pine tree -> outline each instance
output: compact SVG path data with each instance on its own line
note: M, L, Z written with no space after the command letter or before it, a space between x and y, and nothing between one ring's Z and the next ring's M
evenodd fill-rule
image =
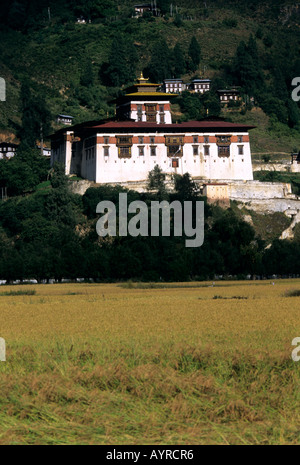
M185 74L186 70L186 64L182 50L179 44L180 43L177 43L174 48L173 52L174 60L174 72L176 77L180 77L181 75Z
M189 66L191 71L195 72L198 68L200 63L201 57L201 52L200 45L194 35L192 38L189 46L188 53L190 60L190 64Z
M145 72L154 82L161 82L165 79L169 78L172 74L172 66L173 58L172 53L163 38L155 43L152 49L152 53L150 62Z
M258 61L258 57L257 53L256 48L253 41L251 40L249 48L244 41L240 42L237 48L235 57L233 63L232 69L232 73L233 79L237 85L241 86L246 94L250 96L258 96L262 90L264 85L264 80L262 72Z
M109 59L106 68L104 72L107 80L110 85L116 87L120 87L125 84L135 79L136 75L136 71L138 63L138 56L133 43L124 38L122 35L118 35L113 41L112 44Z
M51 127L51 114L48 109L45 101L41 93L34 94L30 86L30 84L27 80L22 83L21 90L22 125L19 135L21 140L20 148L34 148L37 140L40 140L42 130L43 135L49 134Z

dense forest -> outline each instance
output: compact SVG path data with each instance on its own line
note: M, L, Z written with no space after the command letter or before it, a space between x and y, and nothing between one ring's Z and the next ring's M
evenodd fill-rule
M4 134L24 138L24 128L34 127L33 119L42 122L44 138L56 128L55 117L59 112L74 116L74 123L113 116L115 109L111 101L143 71L145 76L160 84L165 78L181 77L187 82L196 77L209 77L212 81L212 91L202 96L186 93L174 100L173 111L175 120L201 119L209 112L209 116L220 116L221 110L216 90L234 85L240 87L243 98L243 106L225 117L245 120L245 113L251 118L251 101L265 113L271 137L285 135L298 144L300 113L299 104L291 99L293 77L300 76L299 39L299 6L288 1L216 1L187 1L156 0L156 13L146 12L140 17L135 17L134 2L113 0L65 1L14 0L0 4L0 75L7 81L7 102L1 103L0 130ZM40 127L35 127L34 135L40 139ZM82 18L87 22L78 24L78 18Z
M200 96L186 92L175 98L172 106L173 120L178 122L190 119L199 120L207 116L253 124L258 113L264 124L253 132L253 146L267 151L270 142L283 146L286 152L299 149L300 112L298 103L291 99L292 79L300 74L299 43L299 8L293 2L248 0L222 2L217 0L203 1L157 0L155 13L147 12L140 17L135 16L134 1L100 0L76 1L38 0L15 0L0 4L0 76L6 79L7 97L5 102L0 102L0 140L14 140L20 142L16 156L9 160L0 160L0 188L6 187L9 198L0 202L0 278L9 282L14 280L79 278L109 281L130 279L175 281L193 279L213 279L215 275L244 277L249 276L296 275L300 256L299 234L293 241L266 240L231 207L227 210L208 205L188 176L176 178L174 193L166 192L162 182L143 194L118 187L106 186L91 188L82 196L73 194L69 188L69 182L58 166L50 170L49 161L34 148L36 143L58 129L56 114L63 113L74 116L74 123L114 116L115 109L111 101L133 82L141 71L153 81L160 83L166 78L180 77L187 82L196 77L210 77L212 91ZM153 199L205 201L205 238L203 246L196 249L185 248L185 237L132 237L99 238L96 232L96 205L103 199L118 203L119 192L127 192L130 200L142 200L149 204ZM234 104L225 111L221 107L216 90L239 85L243 99L242 103ZM264 130L264 139L260 140L262 126Z
M188 174L182 176L178 175L174 182L174 192L170 193L165 190L162 174L158 168L149 174L149 190L143 194L117 186L90 187L83 196L71 193L68 185L71 181L64 175L61 167L57 166L51 172L50 185L41 186L31 195L14 197L0 203L0 278L7 281L36 279L38 281L54 279L56 280L81 278L98 282L106 282L132 279L146 281L176 281L214 279L218 276L244 278L248 275L270 277L274 274L287 276L299 273L300 248L299 237L292 241L273 240L271 245L260 237L253 228L236 213L233 208L225 209L207 204ZM127 192L129 203L135 200L142 200L149 206L153 200L174 200L195 202L200 200L205 202L205 221L204 242L202 246L197 248L186 248L185 243L186 236L175 237L171 226L171 237L145 237L97 236L96 223L100 215L96 213L96 206L102 200L110 200L119 208L119 194Z

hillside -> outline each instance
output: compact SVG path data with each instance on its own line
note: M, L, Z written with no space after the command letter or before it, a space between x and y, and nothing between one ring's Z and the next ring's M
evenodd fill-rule
M48 111L49 133L56 129L55 118L58 113L73 114L75 123L90 119L102 118L114 115L114 108L110 101L119 93L119 85L129 85L142 69L147 74L161 76L162 70L154 69L156 55L161 53L161 61L165 62L162 49L158 50L158 40L167 44L170 61L170 66L163 73L174 74L176 69L173 52L176 44L180 46L187 68L182 70L181 77L187 81L196 76L212 78L213 87L235 84L234 64L241 41L248 42L251 35L255 40L257 59L251 64L261 69L265 87L253 91L260 101L254 109L245 112L240 110L221 113L225 118L259 126L252 133L253 152L290 152L300 146L299 126L300 112L290 98L292 77L300 75L299 46L299 11L293 2L262 2L178 1L172 5L167 1L157 1L162 16L155 17L150 14L140 18L132 17L134 2L104 1L74 2L70 0L63 5L59 2L30 2L23 0L2 7L0 41L0 75L7 81L7 101L0 103L0 140L14 140L22 131L24 124L24 101L21 97L21 85L27 80L32 96L38 101L38 105ZM193 71L189 64L189 47L193 36L201 47L201 60ZM76 23L79 16L86 17L86 24ZM249 81L251 77L254 69L248 68ZM128 72L123 71L128 65Z

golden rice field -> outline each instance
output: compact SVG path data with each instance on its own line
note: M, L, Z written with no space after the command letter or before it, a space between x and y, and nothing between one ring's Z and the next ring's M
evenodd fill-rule
M0 336L6 340L6 362L0 362L0 444L104 444L108 445L133 444L143 445L254 444L298 444L300 436L300 363L292 360L292 340L300 335L300 297L288 297L283 294L289 289L300 289L300 280L278 281L274 285L269 281L225 282L180 284L164 287L129 284L124 287L116 284L70 284L7 286L0 287ZM36 291L35 295L3 295L28 290Z

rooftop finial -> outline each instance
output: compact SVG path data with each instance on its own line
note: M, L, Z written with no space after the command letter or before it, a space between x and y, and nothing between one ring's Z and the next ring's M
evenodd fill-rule
M147 81L149 79L144 78L143 73L143 71L141 71L140 76L138 80L139 80L139 82Z

